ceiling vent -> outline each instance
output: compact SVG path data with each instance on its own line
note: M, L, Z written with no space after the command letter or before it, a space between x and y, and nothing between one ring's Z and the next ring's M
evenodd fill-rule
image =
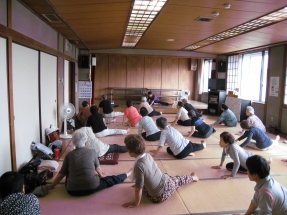
M199 18L195 19L195 21L208 22L212 21L213 19L214 21L214 17L197 17Z
M51 23L62 23L62 22L58 17L57 15L53 14L41 14Z

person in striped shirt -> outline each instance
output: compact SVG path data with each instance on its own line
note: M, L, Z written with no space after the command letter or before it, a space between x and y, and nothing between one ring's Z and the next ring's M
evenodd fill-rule
M154 153L153 156L154 158L165 144L166 144L170 147L167 147L167 152L172 155L176 158L178 159L182 159L188 156L193 156L195 151L199 151L205 148L206 147L206 143L203 139L200 144L193 143L183 137L183 135L178 131L172 127L167 125L169 124L168 123L166 119L167 118L161 117L156 120L157 127L162 131L161 134L159 143L157 149L150 152Z
M144 107L141 107L140 110L140 114L142 117L140 120L139 124L138 133L140 136L141 134L143 138L148 141L156 141L160 139L161 132L157 127L154 122L152 118L147 115L148 114L148 110ZM146 131L142 133L143 130L145 130Z

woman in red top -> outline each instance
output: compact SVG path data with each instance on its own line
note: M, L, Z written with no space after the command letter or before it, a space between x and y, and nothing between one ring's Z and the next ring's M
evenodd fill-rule
M132 102L129 100L126 101L127 108L124 113L123 119L123 123L121 124L125 124L125 120L128 119L128 121L126 123L127 125L135 127L138 127L139 123L139 122L142 117L138 112L136 108L132 106Z

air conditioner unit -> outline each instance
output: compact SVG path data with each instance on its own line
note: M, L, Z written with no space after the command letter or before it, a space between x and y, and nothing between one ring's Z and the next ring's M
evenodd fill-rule
M182 90L181 93L181 99L185 99L184 98L188 99L189 94L190 96L190 91L188 90Z

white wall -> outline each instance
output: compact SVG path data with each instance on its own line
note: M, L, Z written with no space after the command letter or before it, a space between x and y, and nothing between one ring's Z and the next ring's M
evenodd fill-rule
M58 127L57 122L57 58L54 56L41 52L40 53L40 82L41 90L40 88L41 94L41 115L42 137L42 142L45 143L45 128L48 128L51 124L55 126L56 127Z
M2 38L0 38L0 92L1 90L0 97L0 129L1 133L0 138L0 144L1 148L0 153L0 176L7 171L12 171L11 158L10 140L9 119L8 98L8 90L7 81L8 83L7 74L7 68L6 43L6 39Z
M39 118L39 100L38 77L38 52L32 49L27 48L23 46L13 43L12 47L13 89L13 95L15 123L15 136L16 158L16 162L17 168L29 161L32 157L32 153L30 147L32 141L38 142L40 141Z

